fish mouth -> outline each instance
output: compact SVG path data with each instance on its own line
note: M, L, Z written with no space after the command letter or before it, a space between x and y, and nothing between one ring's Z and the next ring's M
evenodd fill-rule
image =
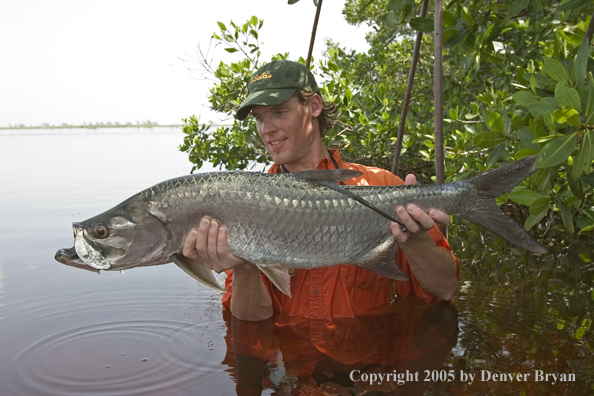
M55 255L55 260L63 264L77 268L93 272L97 272L98 270L91 267L84 262L78 255L74 246L70 248L63 248L58 250Z
M84 235L84 230L78 223L73 223L74 239L75 239L74 248L78 257L87 265L98 270L106 270L112 267L110 263L92 243L93 242L87 240Z

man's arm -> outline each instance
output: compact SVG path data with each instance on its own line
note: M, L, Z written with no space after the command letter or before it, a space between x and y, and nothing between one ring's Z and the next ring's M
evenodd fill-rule
M408 232L401 232L399 223L391 223L392 232L406 256L411 269L420 285L434 296L444 300L450 300L456 292L458 286L457 271L457 265L451 254L438 246L427 232L434 227L436 222L445 225L449 224L449 215L431 208L427 213L416 206L411 204L406 207L400 206L396 208L396 213L407 228ZM407 175L405 184L409 185L416 184L416 178L412 175Z
M261 279L259 269L254 265L245 260L232 255L229 250L227 238L227 228L219 226L218 222L205 216L201 221L199 228L191 231L182 248L182 254L187 257L197 259L208 268L217 272L221 272L228 269L233 269L233 275L231 301L231 312L236 318L251 321L257 321L269 318L273 315L272 301L268 291Z

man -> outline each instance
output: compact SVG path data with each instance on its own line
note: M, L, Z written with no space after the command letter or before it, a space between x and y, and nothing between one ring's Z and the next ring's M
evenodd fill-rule
M281 293L261 274L256 266L230 253L227 242L227 229L219 226L215 219L202 218L199 227L191 232L183 246L184 256L200 260L206 267L218 272L227 270L226 292L223 297L223 303L237 318L255 321L269 318L274 311L317 318L354 315L370 311L389 302L392 293L390 280L370 271L347 264L326 268L292 271L291 286L293 297L289 298ZM258 133L275 163L268 172L276 173L335 168L355 169L364 172L362 176L345 182L345 184L372 185L387 185L404 184L402 180L385 170L342 162L337 151L330 151L323 145L322 136L331 125L330 108L324 104L312 73L304 65L283 60L266 64L255 73L248 86L248 96L235 116L242 121L251 112L256 121ZM413 205L394 209L408 231L403 233L398 224L392 223L391 230L399 244L398 261L400 268L412 279L406 282L395 281L396 293L406 297L414 295L426 301L451 299L457 288L459 277L459 264L452 254L448 244L434 222L447 225L450 219L445 213L432 209L426 213ZM405 184L416 184L415 175L407 175Z

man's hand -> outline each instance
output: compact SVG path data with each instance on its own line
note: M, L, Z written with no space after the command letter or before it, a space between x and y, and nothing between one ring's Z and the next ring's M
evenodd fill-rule
M223 226L219 226L217 221L206 216L201 219L199 228L192 230L187 238L184 242L182 249L182 254L186 257L198 260L208 268L218 273L228 269L244 265L249 262L230 253L227 238L227 229Z
M433 228L436 222L447 227L450 221L450 217L445 213L432 208L427 212L425 212L415 205L409 204L406 208L402 206L395 207L395 210L401 221L409 231L405 232L401 231L400 224L393 222L391 224L392 233L399 244L403 244L410 238L414 236L428 231ZM412 185L416 184L416 177L412 174L406 175L405 185Z

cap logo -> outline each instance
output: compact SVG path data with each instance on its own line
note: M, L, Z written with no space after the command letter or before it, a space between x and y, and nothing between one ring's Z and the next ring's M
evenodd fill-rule
M267 72L264 72L259 75L254 75L250 82L250 84L252 84L257 81L264 79L268 79L272 78L272 77L271 73Z

